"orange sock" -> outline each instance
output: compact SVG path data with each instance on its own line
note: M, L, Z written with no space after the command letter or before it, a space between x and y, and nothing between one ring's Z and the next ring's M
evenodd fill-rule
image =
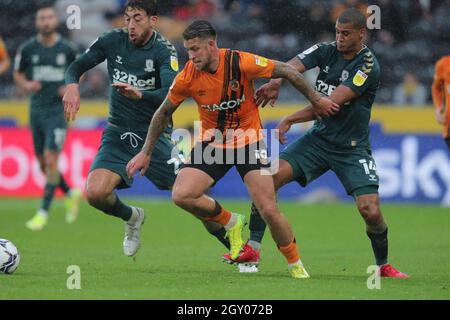
M224 226L230 221L231 217L232 216L230 211L226 210L223 208L222 207L220 213L214 216L205 217L204 220L208 221L212 221Z
M279 247L279 251L284 255L288 263L288 264L292 264L298 261L300 258L297 248L295 240L295 237L294 240L287 246L283 247Z

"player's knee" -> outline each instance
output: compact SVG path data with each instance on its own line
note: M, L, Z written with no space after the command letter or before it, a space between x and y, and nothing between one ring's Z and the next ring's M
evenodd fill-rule
M261 206L260 212L265 221L270 225L277 222L280 217L281 216L279 210L275 207L277 206L269 205L265 205Z
M46 156L44 159L43 166L44 164L44 171L53 171L57 169L57 159L54 157L50 156Z
M86 195L88 203L92 206L96 208L102 207L103 202L104 202L108 195L106 191L99 188L87 187L86 191Z
M192 201L194 197L192 193L187 190L179 189L174 189L172 192L172 201L178 206L182 208L188 207Z
M365 221L367 225L376 225L382 220L382 216L379 208L379 204L377 202L373 201L366 201L358 204L358 209Z

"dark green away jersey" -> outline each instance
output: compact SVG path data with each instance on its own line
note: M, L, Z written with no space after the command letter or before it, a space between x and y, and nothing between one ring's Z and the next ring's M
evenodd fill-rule
M95 41L86 52L82 55L71 65L66 73L66 83L78 83L80 76L85 72L106 59L110 84L117 83L127 83L143 93L143 100L133 100L122 95L112 86L109 93L109 116L108 121L117 126L130 129L146 131L154 113L163 101L178 70L177 52L172 44L156 31L147 44L141 47L135 46L129 41L127 29L116 29L104 34Z
M316 121L309 133L319 137L328 142L338 147L370 148L369 133L369 125L371 110L379 84L380 72L380 67L375 56L366 46L351 60L345 60L342 55L337 49L335 42L317 44L297 56L308 70L317 66L321 69L316 81L316 90L328 96L341 84L348 87L358 95L355 99L345 104L336 115Z
M63 113L62 104L62 97L58 96L58 88L64 85L64 74L69 65L74 61L78 53L76 46L67 40L58 35L58 39L55 45L51 47L44 47L37 36L33 37L24 43L19 49L15 58L15 70L24 73L29 80L35 80L41 83L42 89L38 92L31 95L31 112L38 112L44 114L59 112Z

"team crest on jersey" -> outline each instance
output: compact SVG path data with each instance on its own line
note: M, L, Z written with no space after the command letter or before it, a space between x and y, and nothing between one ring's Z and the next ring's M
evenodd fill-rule
M363 85L365 85L364 84L368 77L365 73L360 70L359 69L353 78L353 83L354 85L359 87Z
M175 56L171 56L170 61L171 68L175 71L178 71L179 70L179 66L177 57Z
M56 60L56 64L61 66L66 64L66 55L63 53L59 53L58 55L57 53Z
M155 70L154 65L154 61L151 59L147 59L146 62L146 66L144 70L146 72L154 72Z
M343 70L341 75L340 82L346 81L347 80L349 76L349 72L347 70Z
M32 62L33 64L37 64L39 61L39 55L32 55Z
M258 56L255 56L255 61L256 65L263 67L266 67L268 64L268 59Z
M235 79L229 82L229 87L230 87L232 91L236 92L238 91L240 86L239 82Z

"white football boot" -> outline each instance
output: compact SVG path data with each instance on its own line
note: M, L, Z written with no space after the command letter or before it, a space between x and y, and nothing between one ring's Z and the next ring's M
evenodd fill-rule
M141 242L140 241L140 233L142 225L144 224L145 218L144 210L136 207L132 207L133 212L132 216L128 222L125 222L125 237L123 243L123 251L126 256L132 257L136 254L140 247Z

